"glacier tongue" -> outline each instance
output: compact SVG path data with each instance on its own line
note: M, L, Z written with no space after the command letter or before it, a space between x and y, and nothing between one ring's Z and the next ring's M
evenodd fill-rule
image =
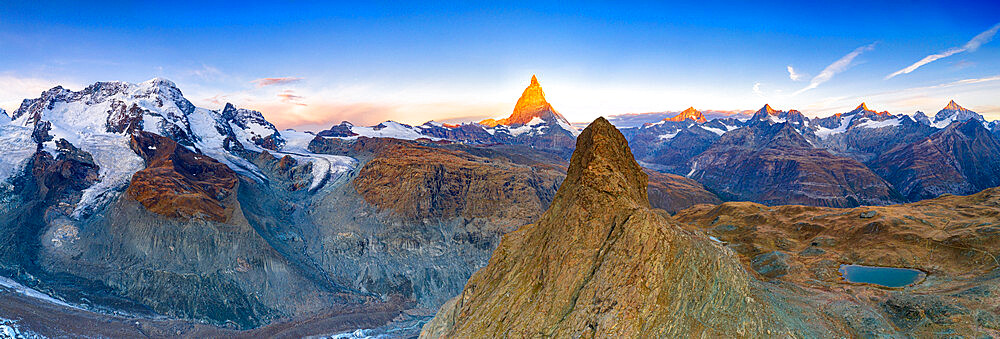
M295 131L293 130L287 130L280 133L286 139L286 145L280 150L274 153L290 155L298 161L303 161L312 162L313 166L312 171L313 178L310 187L310 191L318 189L331 179L335 180L345 173L353 169L357 166L357 161L351 157L334 155L312 153L308 149L308 144L315 136L309 133Z
M31 138L32 129L7 123L8 124L0 124L0 181L4 181L17 172L22 168L27 160L36 151L36 144Z

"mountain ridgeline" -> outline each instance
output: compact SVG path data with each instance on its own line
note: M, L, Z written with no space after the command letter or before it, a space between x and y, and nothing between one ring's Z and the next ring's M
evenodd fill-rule
M952 101L931 120L919 112L912 117L871 110L864 102L854 110L824 118L809 118L796 110L780 111L766 105L748 118L725 118L703 121L690 108L670 118L636 127L622 129L642 166L695 179L723 200L750 201L771 205L786 204L838 207L891 204L937 197L942 194L968 194L997 185L1000 162L994 156L1000 130L998 122L987 122L981 115L960 106Z
M420 338L523 337L793 337L927 337L946 333L958 336L996 335L993 292L998 284L995 225L1000 195L995 187L970 196L948 196L912 204L851 209L792 206L767 207L749 202L730 202L719 205L697 205L672 216L650 207L644 187L647 177L632 156L625 137L601 117L581 133L566 178L548 209L537 222L505 235L487 265L472 276L461 294L446 303L422 330ZM843 261L869 265L914 267L935 280L917 281L905 288L885 289L845 281L836 271ZM949 236L938 236L947 228Z
M243 330L303 336L382 326L391 321L416 321L440 311L424 335L459 337L515 333L519 336L604 335L624 334L765 336L788 332L817 337L860 326L839 320L807 327L803 317L830 317L810 310L801 290L769 290L769 277L746 267L757 255L789 251L790 241L757 242L755 230L715 234L741 246L723 246L703 234L705 229L729 230L725 225L703 224L708 215L731 213L733 228L761 218L808 223L799 217L751 216L737 200L772 205L793 204L834 208L894 204L952 194L971 194L1000 184L998 125L952 102L932 118L871 111L863 104L853 111L819 119L766 106L752 114L722 114L711 120L695 108L637 127L617 129L601 118L581 133L547 101L538 79L533 77L508 117L455 125L431 121L415 126L389 121L370 127L343 122L317 133L278 129L259 112L227 104L216 110L196 106L172 82L160 78L141 83L99 82L77 91L55 86L0 118L0 275L88 312L130 320L167 319ZM995 233L982 225L959 239L931 237L927 241L979 249ZM921 203L930 221L937 208L961 205L989 206L993 195L981 193L973 202L946 196ZM867 223L871 235L899 223L893 219ZM94 330L79 335L116 337L125 333ZM175 335L197 335L196 326L183 326ZM791 214L821 207L784 207ZM818 265L812 259L791 259L797 265ZM957 216L977 220L981 209ZM658 308L678 314L673 320Z
M346 124L315 134L290 130L279 131L259 113L228 104L216 111L194 106L171 81L156 79L142 83L101 82L77 92L57 87L26 101L0 127L0 170L0 275L87 310L146 318L159 316L237 328L288 328L287 323L321 322L325 325L301 336L382 325L408 310L406 320L435 309L457 293L475 270L485 265L502 235L537 220L549 205L566 174L567 160L578 132L552 110L532 100L518 112L537 115L525 123L453 126L431 122L417 127L390 122L368 128ZM647 188L658 206L675 212L695 204L722 202L692 179L657 172ZM116 336L96 330L78 335Z

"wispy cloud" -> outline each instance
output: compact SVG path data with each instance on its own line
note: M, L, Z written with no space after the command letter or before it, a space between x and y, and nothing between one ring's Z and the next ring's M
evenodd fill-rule
M974 52L982 45L992 40L1000 28L1000 22L989 29L977 35L965 44L963 46L951 48L943 52L929 55L909 66L886 76L885 79L887 80L902 74L907 74L931 62L963 52Z
M811 80L809 85L802 89L792 94L793 97L804 92L818 87L819 85L828 81L836 74L844 71L850 67L852 62L856 57L865 52L874 49L875 43L863 46L857 48L828 66Z
M286 90L276 95L280 98L281 102L293 104L303 106L307 106L307 104L303 103L302 100L305 99L303 96L297 95L294 91L290 90Z
M807 77L807 75L802 73L797 72L791 65L787 65L787 70L789 73L789 78L794 81L798 81L803 80Z
M253 83L258 87L263 87L275 85L279 85L293 83L303 80L303 78L297 77L271 77L269 78L265 78L257 79L250 82Z
M214 104L221 105L226 102L228 102L229 95L222 94L218 94L204 99L205 102L209 102Z
M766 98L761 89L760 90L761 83L759 82L757 82L753 85L752 89L753 93L758 96L762 98Z
M202 63L202 67L198 69L191 70L190 73L191 74L206 80L214 80L218 79L224 75L223 72L216 68Z

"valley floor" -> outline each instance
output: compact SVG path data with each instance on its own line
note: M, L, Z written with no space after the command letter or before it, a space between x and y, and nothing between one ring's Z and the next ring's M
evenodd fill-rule
M105 314L82 309L40 298L17 288L0 286L0 337L4 337L4 332L17 333L25 337L39 336L51 338L66 337L151 338L181 337L194 338L225 337L230 338L298 338L316 336L351 337L355 334L369 335L388 332L405 337L418 335L421 326L429 317L427 310L401 310L400 303L389 303L373 305L365 305L335 310L327 310L311 315L277 322L260 328L243 331L218 327L193 321L170 319L156 319Z

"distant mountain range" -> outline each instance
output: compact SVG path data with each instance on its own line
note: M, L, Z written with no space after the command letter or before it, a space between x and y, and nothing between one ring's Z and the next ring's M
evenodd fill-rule
M995 148L1000 134L997 121L987 122L982 116L951 101L931 119L918 112L914 117L870 110L864 102L854 110L822 118L809 118L796 110L780 111L766 105L747 119L723 118L709 120L690 109L672 117L621 130L628 139L637 159L645 166L695 179L725 200L744 200L770 204L800 204L836 207L886 204L930 198L946 193L966 195L997 184L993 178L1000 174Z

